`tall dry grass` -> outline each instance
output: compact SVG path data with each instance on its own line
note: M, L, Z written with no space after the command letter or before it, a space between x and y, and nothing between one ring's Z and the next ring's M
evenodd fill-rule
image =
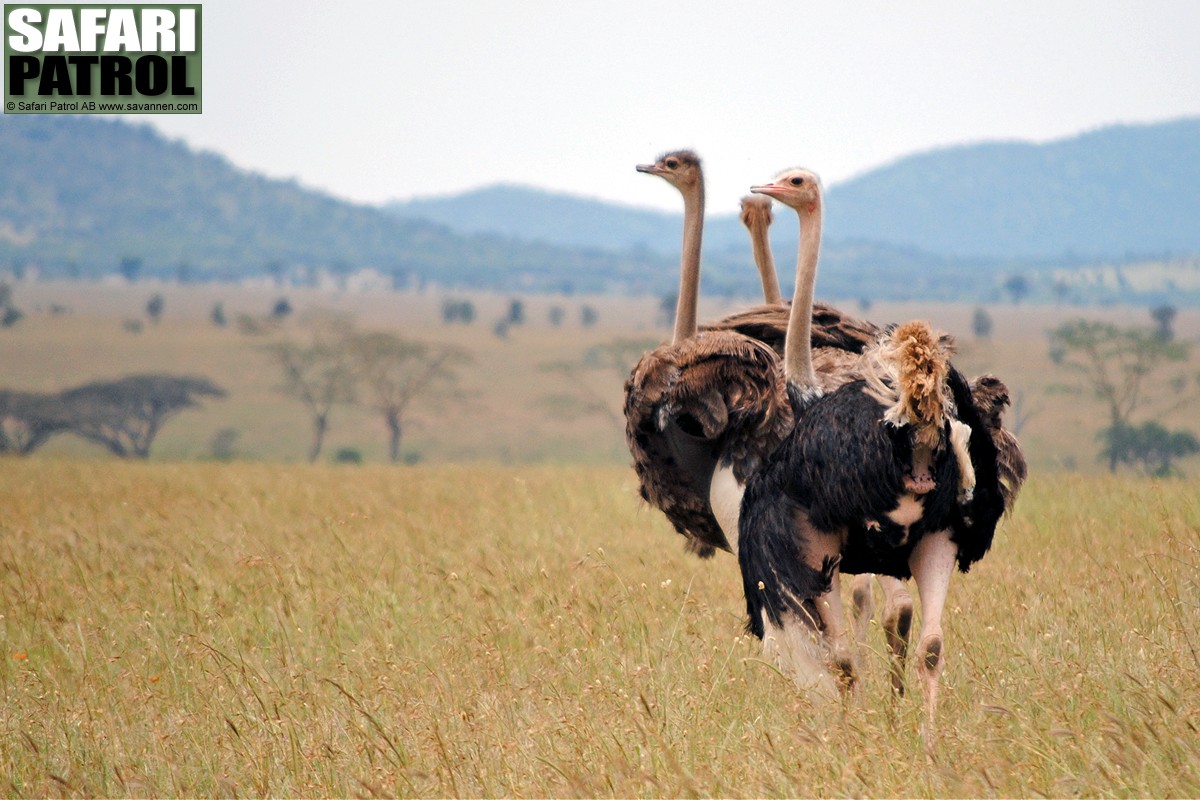
M839 709L813 709L742 634L741 592L733 559L693 560L658 513L640 506L625 468L379 467L118 463L43 459L0 462L0 700L0 792L8 796L225 795L316 796L759 796L774 795L959 796L1194 796L1200 793L1199 609L1200 483L1043 475L1034 479L987 559L951 587L939 751L928 761L918 735L920 699L889 700L881 634L873 630L861 692Z

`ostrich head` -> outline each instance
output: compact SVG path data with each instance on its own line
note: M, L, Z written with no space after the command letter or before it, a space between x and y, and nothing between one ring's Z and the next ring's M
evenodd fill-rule
M640 164L636 166L638 172L660 176L685 195L702 181L701 165L699 157L692 150L680 150L666 153L658 158L654 164Z
M740 220L747 229L752 229L756 226L768 226L773 222L772 201L770 197L752 194L741 198Z
M821 202L821 186L819 177L811 171L797 168L786 170L778 175L772 183L752 186L751 191L757 194L765 195L775 199L799 212L812 211L819 209Z

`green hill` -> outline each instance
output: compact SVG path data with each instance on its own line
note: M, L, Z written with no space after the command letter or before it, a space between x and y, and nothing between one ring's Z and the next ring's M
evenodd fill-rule
M590 247L623 250L637 257L678 259L682 215L626 206L523 186L497 185L455 195L419 199L386 205L388 211L404 218L436 222L464 234L488 233L522 238L564 247ZM995 290L991 279L980 282L980 271L972 263L956 262L911 246L895 246L871 241L845 241L824 247L821 292L826 297L904 298L917 297L953 299L965 296L975 298ZM760 290L750 257L748 234L735 215L713 215L705 219L703 285L705 292L754 296ZM798 232L795 214L781 213L770 231L783 286L790 287ZM664 292L674 288L664 283Z
M555 194L524 191L522 202L509 201L507 211L522 209L519 223L496 229L487 220L510 220L502 210L485 203L475 212L477 230L456 230L432 220L403 218L375 207L347 203L288 181L274 180L236 168L220 155L195 151L144 126L88 117L22 115L0 118L0 255L0 272L36 266L42 274L89 277L127 270L138 275L193 280L234 280L266 273L302 283L320 271L346 273L372 267L403 285L422 283L513 291L670 293L676 286L680 222L676 216L583 201L574 204ZM825 296L907 296L925 290L943 297L953 281L937 280L932 259L870 247L829 253L826 261L846 268L831 270L821 289ZM744 232L733 217L712 224L706 243L703 291L708 294L752 296L759 290ZM564 207L579 237L574 241L550 241L538 231L564 227ZM921 265L920 275L911 275L910 261ZM784 232L780 248L793 249Z
M373 207L344 202L289 181L274 180L236 168L218 154L197 152L144 126L88 117L21 115L0 119L0 265L36 265L45 273L89 276L116 272L122 262L142 264L141 274L188 275L195 278L231 279L281 269L297 275L316 269L348 271L372 267L403 282L424 281L480 287L602 291L616 287L658 291L671 284L671 259L518 241L493 234L460 235L431 222L402 219Z

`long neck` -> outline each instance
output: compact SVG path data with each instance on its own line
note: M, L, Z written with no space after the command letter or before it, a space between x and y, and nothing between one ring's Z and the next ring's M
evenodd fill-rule
M754 261L759 272L763 290L764 302L768 304L777 304L782 303L782 297L768 235L768 224L763 220L753 222L749 228L750 232Z
M697 327L697 310L700 275L700 262L704 204L704 190L701 182L695 188L684 192L684 214L680 280L673 338L674 343L679 343L695 334Z
M789 383L802 391L816 387L816 376L812 365L811 344L811 319L814 289L820 246L822 217L821 206L817 203L798 212L800 219L800 238L795 289L785 341L785 377Z

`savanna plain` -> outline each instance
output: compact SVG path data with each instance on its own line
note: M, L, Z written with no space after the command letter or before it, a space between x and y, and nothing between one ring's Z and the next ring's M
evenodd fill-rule
M110 287L107 293L51 286L27 289L28 319L0 336L5 388L50 390L99 377L160 369L208 375L230 393L167 423L148 461L125 461L64 437L28 458L0 459L0 792L9 796L1197 796L1200 782L1200 480L1103 475L1095 459L1095 409L1087 397L1061 391L1043 339L1056 311L993 309L997 329L987 342L966 334L972 308L876 307L866 314L880 320L926 315L961 337L966 372L996 371L1020 394L1033 475L986 559L954 580L945 620L947 649L935 748L927 755L914 666L906 697L891 697L881 630L871 625L858 689L834 707L811 705L742 632L744 610L736 561L724 553L706 562L687 555L663 516L640 503L619 435L620 374L588 362L589 349L620 337L661 339L653 301L596 301L599 323L550 329L542 320L551 301L574 313L577 298L528 299L528 323L499 338L489 326L508 298L476 298L482 322L442 327L429 297L352 302L340 295L297 297L295 318L263 335L207 324L215 288L167 289L163 320L133 335L121 323L144 305L145 287ZM365 464L305 463L306 417L278 388L262 338L304 335L304 313L341 304L359 309L356 324L457 343L473 356L449 395L418 405L407 443L416 465L385 464L381 433L367 408L346 406L331 427L329 447L357 446ZM239 456L219 462L205 452L215 430L238 430ZM226 305L267 309L271 298L243 291ZM1196 338L1196 314L1182 312L1179 334ZM71 313L39 313L54 298Z

